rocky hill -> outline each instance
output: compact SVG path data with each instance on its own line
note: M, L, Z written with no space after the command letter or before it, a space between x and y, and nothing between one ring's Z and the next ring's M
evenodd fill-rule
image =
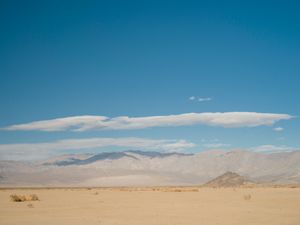
M208 187L236 187L243 186L243 185L251 183L251 181L242 176L239 175L239 174L232 172L227 172L223 174L208 182L203 186Z

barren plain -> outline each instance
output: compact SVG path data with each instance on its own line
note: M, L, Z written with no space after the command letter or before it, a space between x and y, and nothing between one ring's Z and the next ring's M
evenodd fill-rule
M0 189L0 224L7 225L94 225L98 224L113 225L300 225L300 188L280 187L282 188L267 187L245 188L210 188L188 187L169 187L135 188L76 188L4 189ZM13 194L26 195L35 194L39 197L39 201L13 202L9 197Z

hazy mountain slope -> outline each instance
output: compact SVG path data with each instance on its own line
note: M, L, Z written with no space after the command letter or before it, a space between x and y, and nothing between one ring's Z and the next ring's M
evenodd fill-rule
M44 161L34 163L30 163L9 161L0 161L0 185L56 185L60 186L69 185L109 185L173 185L202 184L228 171L234 172L258 182L287 183L300 183L300 151L282 153L264 154L239 150L230 152L220 151L209 151L193 154L166 153L137 151L111 152L98 154L68 155L57 157Z

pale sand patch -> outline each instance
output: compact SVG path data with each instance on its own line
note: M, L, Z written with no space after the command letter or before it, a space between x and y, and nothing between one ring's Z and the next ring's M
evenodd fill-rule
M7 225L76 225L80 224L89 225L99 224L112 225L212 225L216 224L223 225L300 225L300 188L235 188L221 189L199 188L129 188L123 189L119 188L95 189L97 188L75 189L67 188L65 189L30 189L0 190L0 224ZM35 193L39 196L40 201L34 202L34 207L28 207L26 202L11 202L9 196L14 193L24 195ZM245 200L246 195L251 195L250 199Z

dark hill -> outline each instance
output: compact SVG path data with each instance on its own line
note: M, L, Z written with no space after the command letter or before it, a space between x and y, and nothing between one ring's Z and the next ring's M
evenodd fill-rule
M239 174L232 172L227 172L206 183L204 186L209 187L238 187L247 184L251 183L249 180L244 177L239 175Z

